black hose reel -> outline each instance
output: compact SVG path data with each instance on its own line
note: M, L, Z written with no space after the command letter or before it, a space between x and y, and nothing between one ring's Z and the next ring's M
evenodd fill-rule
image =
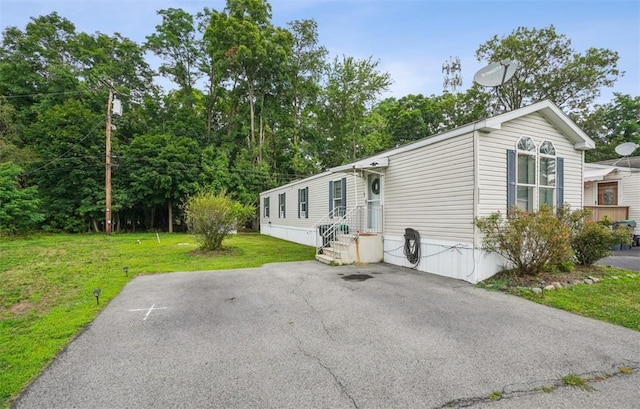
M418 264L420 260L420 237L419 232L415 230L410 228L406 228L404 236L404 245L403 252L409 262L414 265Z

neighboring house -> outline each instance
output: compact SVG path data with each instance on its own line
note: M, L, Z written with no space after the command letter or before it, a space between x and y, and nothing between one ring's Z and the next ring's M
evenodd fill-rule
M506 260L494 253L488 254L482 250L482 237L474 224L474 219L498 211L504 214L510 206L517 205L528 210L537 210L542 203L554 206L566 203L577 209L583 205L583 172L584 150L594 149L594 142L551 101L544 101L489 118L403 146L261 193L261 233L319 248L317 259L328 263L373 262L380 261L476 283L491 276L505 267Z
M607 161L595 163L584 163L584 207L591 209L593 220L602 220L605 216L613 221L633 220L640 224L640 157L624 158L613 161Z

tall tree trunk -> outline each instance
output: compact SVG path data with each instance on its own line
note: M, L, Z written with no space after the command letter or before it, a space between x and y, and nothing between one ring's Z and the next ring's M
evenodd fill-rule
M264 96L262 96L261 101L261 110L259 116L259 136L258 159L258 164L261 165L263 161L263 153L265 137L264 134L264 125L263 121L264 103Z
M168 231L169 233L173 233L173 219L172 206L172 202L170 199L168 206Z

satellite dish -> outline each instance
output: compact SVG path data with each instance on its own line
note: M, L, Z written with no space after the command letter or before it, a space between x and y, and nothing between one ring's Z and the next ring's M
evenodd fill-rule
M628 156L632 154L636 149L640 147L640 145L637 144L632 142L627 142L619 145L615 147L615 152L622 156Z
M514 60L506 60L490 64L476 72L473 79L478 85L489 87L496 87L502 85L513 77L518 67L519 63Z

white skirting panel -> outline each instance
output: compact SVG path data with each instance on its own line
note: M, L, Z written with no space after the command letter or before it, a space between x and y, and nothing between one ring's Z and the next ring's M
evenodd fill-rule
M488 253L478 248L474 248L472 243L437 240L421 237L420 260L417 265L410 264L403 252L404 246L404 237L384 235L384 262L395 265L412 268L421 271L444 276L469 282L476 283L490 277L501 270L505 264L505 260L500 256L494 253Z
M285 240L297 243L314 247L316 246L316 238L317 234L314 229L296 227L286 226L282 226L271 224L260 224L260 233Z

